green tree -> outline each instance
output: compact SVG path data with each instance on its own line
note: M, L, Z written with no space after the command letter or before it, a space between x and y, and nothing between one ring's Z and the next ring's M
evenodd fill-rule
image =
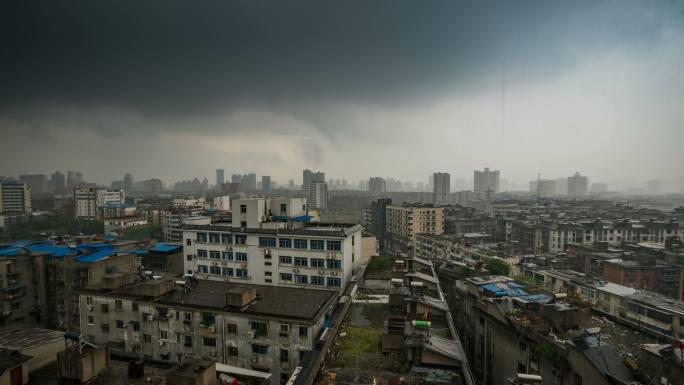
M486 267L490 274L495 275L501 275L505 276L509 275L510 271L510 266L505 262L500 259L496 258L491 258L486 261Z

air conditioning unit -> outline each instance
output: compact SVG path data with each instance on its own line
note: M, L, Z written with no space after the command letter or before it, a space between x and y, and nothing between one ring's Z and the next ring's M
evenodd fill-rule
M166 315L167 318L173 318L174 316L173 312L168 312Z
M211 350L209 354L211 354L209 355L213 357L216 356L216 351L212 350L212 352Z
M213 267L214 266L218 266L218 262L212 262Z
M242 263L241 266L242 268L246 268L247 266L247 264L246 263Z
M154 316L152 315L147 315L146 321L147 320L148 322L152 322L154 320Z
M214 325L212 325L208 327L208 331L211 333L215 333L216 331L216 326Z
M222 261L221 264L222 266L226 266L228 264L224 261Z
M299 273L299 269L298 268L294 268L296 269L293 269L294 274L295 273Z
M135 341L139 341L140 339L140 338L139 334L134 334L134 339Z
M250 359L251 363L256 363L258 362L258 358L257 357L253 357Z
M332 271L331 274L332 275L334 276L338 275L337 271Z
M319 270L318 273L322 275L326 273L325 272L324 270Z
M121 326L122 329L126 329L127 328L127 324L126 323L122 323L124 324Z
M255 338L256 334L255 331L251 330L247 332L247 337L251 339Z
M92 312L94 310L94 306L92 305L88 305L88 311Z
M160 346L164 346L165 342L166 341L160 340L158 340L159 347Z

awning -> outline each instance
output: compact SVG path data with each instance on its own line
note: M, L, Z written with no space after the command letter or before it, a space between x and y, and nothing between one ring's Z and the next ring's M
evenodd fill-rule
M216 363L216 371L225 373L245 376L256 377L265 379L269 379L273 374L234 366L233 366L220 363Z

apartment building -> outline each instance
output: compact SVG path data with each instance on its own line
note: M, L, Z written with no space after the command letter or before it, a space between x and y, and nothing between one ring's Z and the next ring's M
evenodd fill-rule
M308 203L310 208L317 209L326 209L328 206L328 187L327 183L323 182L311 182L308 186Z
M121 189L114 189L95 187L87 187L85 188L78 188L74 189L74 210L76 219L102 219L102 208L106 205L125 204L125 192Z
M306 352L313 350L315 342L325 327L336 303L334 291L310 290L201 280L177 281L158 279L147 279L107 293L97 290L86 291L80 296L81 334L89 341L108 344L111 349L140 354L151 359L179 363L185 359L205 357L224 364L271 373L270 384L285 384Z
M9 213L31 213L31 194L28 185L13 179L4 179L0 178L0 214Z
M211 219L208 217L203 215L205 211L203 208L197 207L174 207L170 208L162 209L159 215L161 221L162 229L164 237L164 241L169 242L182 242L182 228L186 223L199 225L201 224L206 225L211 223Z
M425 233L438 235L444 233L444 208L429 204L420 204L416 203L412 204L405 203L401 205L388 205L386 208L386 234L390 248L395 250L404 251L413 247L415 243L417 234Z

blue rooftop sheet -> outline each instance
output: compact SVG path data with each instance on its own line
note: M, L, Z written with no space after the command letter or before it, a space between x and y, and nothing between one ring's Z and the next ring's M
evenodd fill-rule
M74 258L75 261L80 262L90 263L95 262L108 257L117 252L113 250L102 250Z
M512 287L508 285L501 285L507 288L500 287L495 284L486 284L479 287L483 288L483 289L494 293L496 297L501 297L505 296L514 297L527 296L528 293L521 289L517 287Z
M161 252L168 252L177 251L177 250L182 248L183 247L179 245L160 243L156 243L151 249L150 247L150 251Z

